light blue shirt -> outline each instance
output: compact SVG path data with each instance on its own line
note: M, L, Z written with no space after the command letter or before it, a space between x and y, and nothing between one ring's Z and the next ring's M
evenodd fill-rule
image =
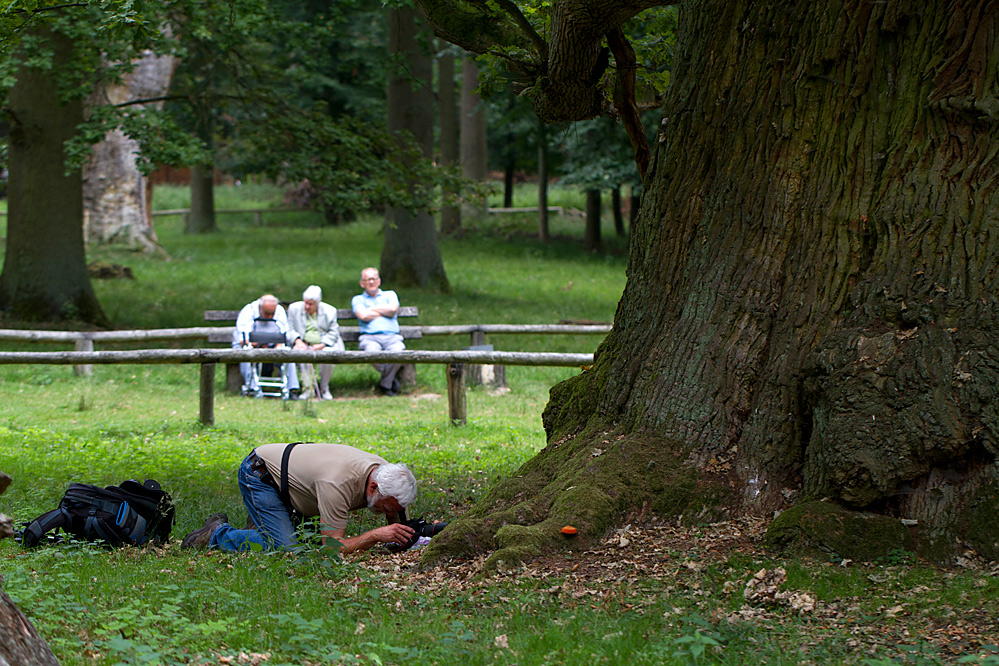
M395 292L391 290L379 290L374 297L370 296L365 292L353 297L351 304L355 314L359 308L390 307L399 308L399 301ZM368 322L359 320L359 328L361 334L399 333L399 325L396 316L390 317L379 316Z

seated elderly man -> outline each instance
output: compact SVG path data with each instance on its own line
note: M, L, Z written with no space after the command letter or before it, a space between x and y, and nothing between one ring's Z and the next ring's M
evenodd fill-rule
M248 304L241 309L237 317L232 345L234 349L267 347L273 344L254 342L250 340L252 334L265 328L277 331L284 337L284 341L288 343L288 324L286 312L274 295L264 294L258 299ZM258 398L264 397L256 377L249 362L244 362L239 364L243 380L243 395L251 395ZM297 399L299 390L299 383L294 363L283 363L281 368L291 399Z
M249 519L248 529L239 529L231 525L225 513L211 515L202 527L187 534L182 541L182 548L210 548L228 551L273 550L296 545L295 514L306 517L320 516L323 542L331 538L340 541L343 553L365 550L379 543L406 544L414 535L414 529L400 522L405 509L416 499L417 485L412 472L403 464L393 464L378 456L350 446L327 443L275 443L258 446L245 458L238 471L238 482ZM364 508L385 515L389 524L346 538L347 514Z
M291 304L287 311L289 330L294 349L329 350L343 351L345 348L339 332L336 308L328 304L322 302L322 289L316 285L311 285L302 293L302 300ZM320 376L317 386L312 364L298 364L298 373L302 387L302 396L315 394L316 399L332 400L329 385L333 364L319 364Z
M361 351L370 352L386 351L393 352L406 350L398 322L397 315L400 306L398 296L394 291L380 289L381 281L378 269L371 267L361 270L360 285L365 291L352 298L352 308L360 324L359 347ZM380 374L378 388L385 396L396 396L401 388L397 377L401 364L373 364Z

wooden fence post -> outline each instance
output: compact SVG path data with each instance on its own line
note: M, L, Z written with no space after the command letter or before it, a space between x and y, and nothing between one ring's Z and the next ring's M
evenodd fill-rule
M446 366L447 378L447 385L450 417L452 425L465 425L467 421L466 399L464 370L462 363L448 363Z
M85 338L81 338L76 340L74 345L75 351L84 352L90 352L94 351L94 344L92 339ZM93 365L74 365L74 375L81 377L90 377L93 373Z
M488 385L496 389L504 389L508 387L506 379L505 366L499 365L469 364L466 368L466 380L469 385ZM471 346L467 349L471 350L492 351L494 347L486 344L486 333L481 328L470 332Z
M214 426L214 395L215 363L203 363L201 365L199 398L200 396L200 421L203 425L210 426Z

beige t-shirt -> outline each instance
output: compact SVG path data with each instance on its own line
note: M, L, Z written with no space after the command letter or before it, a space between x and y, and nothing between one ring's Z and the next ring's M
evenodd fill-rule
M361 509L367 506L365 488L368 476L373 469L388 462L378 456L347 445L324 443L304 443L296 446L290 455L288 469L288 482L290 499L294 508L306 516L319 516L324 528L335 530L345 530L349 511ZM265 462L276 483L280 484L281 459L287 444L276 443L259 446L255 449L257 456Z

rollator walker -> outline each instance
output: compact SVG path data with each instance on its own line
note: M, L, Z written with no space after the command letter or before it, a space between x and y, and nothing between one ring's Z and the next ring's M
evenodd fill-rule
M246 396L280 398L287 401L290 397L290 384L288 376L288 367L294 368L293 363L259 363L248 363L249 369L244 374L244 383L241 388L242 395ZM274 319L256 318L252 330L245 339L256 348L274 348L286 345L286 338Z

